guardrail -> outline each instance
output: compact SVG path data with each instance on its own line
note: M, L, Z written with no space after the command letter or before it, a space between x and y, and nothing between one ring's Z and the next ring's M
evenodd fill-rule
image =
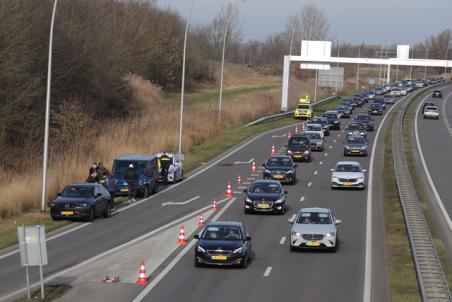
M276 120L284 118L289 116L293 116L294 110L286 112L285 112L268 116L262 117L256 120L246 124L242 127L247 127L256 125L273 120ZM333 97L326 98L318 101L312 104L313 109L314 109L318 106L330 101L334 100L338 97L336 96L331 96Z
M394 165L398 190L413 256L423 301L452 301L452 297L439 259L430 233L413 184L405 155L405 151L403 137L403 121L407 108L412 98L404 102L397 110L397 115L393 127L393 141L392 141Z

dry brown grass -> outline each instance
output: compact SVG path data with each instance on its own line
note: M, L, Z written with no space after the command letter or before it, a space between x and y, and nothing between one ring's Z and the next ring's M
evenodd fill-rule
M130 116L126 119L118 119L104 125L95 131L89 131L77 141L73 141L68 144L64 152L54 152L50 155L48 191L50 200L68 183L84 181L88 173L88 168L93 161L103 161L108 168L119 154L151 153L163 150L176 150L178 141L178 130L179 107L175 105L162 104L162 94L161 90L142 78L135 75L127 75L127 79L133 92L134 106L141 108L134 116ZM262 116L279 112L281 93L279 88L271 91L249 93L224 102L223 119L219 122L217 116L217 104L209 102L186 107L185 114L184 139L183 144L185 153L189 154L192 147L221 132ZM39 209L40 200L41 172L40 161L33 165L26 172L19 174L0 170L0 176L5 180L10 180L0 185L0 189L3 193L3 197L0 201L0 219L11 218L19 216L23 213ZM302 82L294 81L291 91L291 104L296 103L299 95L308 93L312 95L312 82ZM86 128L93 127L93 121L85 119ZM325 92L319 91L319 97L325 96ZM248 83L255 81L248 78Z

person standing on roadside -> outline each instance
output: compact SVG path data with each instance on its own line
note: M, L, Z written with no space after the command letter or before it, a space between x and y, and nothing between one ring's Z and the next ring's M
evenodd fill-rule
M137 201L135 200L137 188L137 180L138 176L137 175L133 164L130 164L128 169L126 170L125 175L125 179L127 183L128 187L128 197L129 201Z
M161 157L160 156L160 161L162 170L162 174L163 182L164 183L166 184L168 181L168 174L169 168L171 164L171 159L165 151Z

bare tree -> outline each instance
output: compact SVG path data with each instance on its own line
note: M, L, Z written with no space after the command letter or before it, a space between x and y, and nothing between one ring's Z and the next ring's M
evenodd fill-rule
M287 25L287 31L290 33L294 32L294 41L309 40L324 40L328 38L329 32L329 24L328 19L324 10L318 7L315 4L311 3L305 5L294 15L289 18ZM291 37L291 34L287 35Z
M239 43L241 40L241 28L239 15L237 6L230 4L225 7L223 6L214 19L211 24L210 31L210 35L217 57L220 57L221 54L225 28L229 21L226 45L231 45Z

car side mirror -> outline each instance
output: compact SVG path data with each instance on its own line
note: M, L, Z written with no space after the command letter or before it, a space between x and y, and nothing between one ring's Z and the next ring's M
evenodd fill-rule
M195 234L194 236L194 240L195 239L199 240L200 238L199 234Z
M252 237L248 235L246 237L246 241L251 241L252 239Z
M342 221L338 219L335 219L335 224L338 225L342 223Z
M288 192L286 189L284 192L285 195L289 193Z
M363 169L362 172L365 173L368 171L365 169Z

